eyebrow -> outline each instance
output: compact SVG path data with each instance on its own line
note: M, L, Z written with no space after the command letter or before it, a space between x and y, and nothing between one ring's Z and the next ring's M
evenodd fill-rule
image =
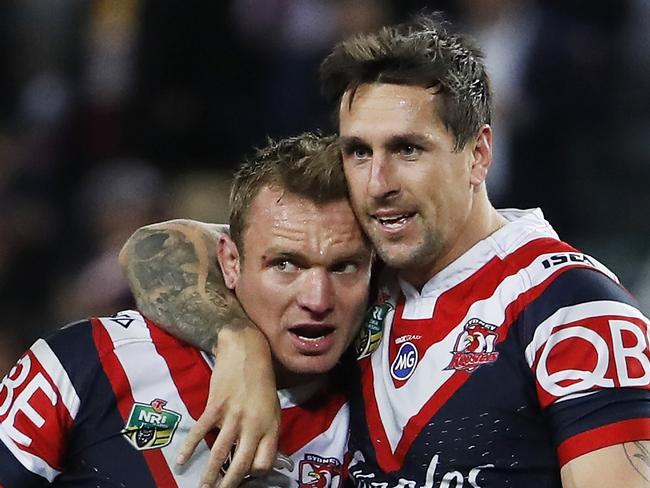
M288 259L294 261L298 263L303 264L307 261L307 257L303 254L299 252L284 250L276 247L272 247L265 250L263 254L263 260Z
M434 142L429 138L421 133L411 132L391 135L384 144L385 148L393 149L401 145L412 144L423 146L431 146ZM365 140L357 136L338 136L337 143L343 148L347 148L360 145L366 146L370 145Z
M282 250L275 248L269 248L263 255L263 260L268 261L278 259L287 259L292 261L301 266L311 265L307 256L299 252ZM361 249L339 256L332 260L328 267L345 262L353 262L357 261L361 262L372 256L372 251L362 247Z
M370 250L360 249L359 251L337 257L333 262L335 264L339 264L343 262L359 261L363 261L372 256L372 252Z
M403 145L408 145L412 144L420 146L429 146L432 144L431 140L421 133L417 133L411 132L412 133L397 134L390 137L385 145L389 148L393 149Z
M357 145L367 145L362 139L356 136L339 136L336 141L337 145L341 147L349 147Z

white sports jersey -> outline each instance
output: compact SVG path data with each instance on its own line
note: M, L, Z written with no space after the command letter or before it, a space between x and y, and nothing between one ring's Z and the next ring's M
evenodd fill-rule
M387 276L378 301L368 315L369 336L385 326L383 339L376 350L359 361L359 387L351 399L351 480L359 486L395 487L560 487L560 467L578 456L609 445L650 438L650 354L648 348L648 320L639 312L632 297L619 285L615 276L597 261L560 241L539 210L503 212L510 222L438 273L419 291L394 276Z
M199 446L187 466L179 467L174 464L183 438L204 409L212 366L211 358L171 336L136 312L126 311L115 316L76 323L59 331L47 340L38 340L17 363L0 385L0 487L40 486L49 482L56 486L159 486L163 487L198 486L215 436L212 432ZM282 418L280 447L295 463L294 470L280 473L291 478L293 486L339 487L348 435L348 407L342 395L321 384L280 391Z

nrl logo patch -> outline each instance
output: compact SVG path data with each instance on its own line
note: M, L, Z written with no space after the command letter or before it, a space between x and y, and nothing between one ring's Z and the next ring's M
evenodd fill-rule
M481 366L485 364L493 363L498 357L499 353L494 351L496 342L498 338L497 326L484 322L478 318L473 318L466 323L463 331L458 338L454 347L453 356L449 366L445 369L453 369L465 371L471 373Z
M121 432L134 447L139 450L158 449L166 446L170 443L182 417L180 414L163 408L167 403L165 400L155 399L149 405L142 403L134 403L125 427Z
M381 290L376 304L371 307L366 314L364 322L358 334L354 344L357 359L361 359L369 356L378 348L382 338L385 325L385 321L389 312L394 308L392 304L388 302L389 295L387 291Z

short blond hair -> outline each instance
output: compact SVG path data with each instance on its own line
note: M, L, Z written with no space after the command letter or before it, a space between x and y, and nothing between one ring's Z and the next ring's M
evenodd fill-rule
M270 139L264 148L258 149L254 157L241 165L235 174L230 196L230 235L239 248L243 249L241 239L246 227L248 211L255 198L263 188L267 186L289 192L317 203L325 203L347 198L348 194L345 177L341 167L341 157L335 136L325 136L315 133L307 132L296 136L275 141Z

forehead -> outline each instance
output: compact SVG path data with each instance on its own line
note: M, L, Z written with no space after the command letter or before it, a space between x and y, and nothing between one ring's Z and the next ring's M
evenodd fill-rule
M440 96L435 94L435 89L430 89L417 86L380 83L361 84L354 93L348 90L342 98L339 110L340 136L362 136L364 132L371 129L375 132L386 132L392 135L406 132L439 130L443 125L437 114L437 106L440 102Z
M299 253L315 261L336 259L340 254L355 253L369 249L349 204L346 199L321 204L317 204L306 198L281 190L265 186L254 199L247 215L247 223L243 238L246 254L276 252Z

